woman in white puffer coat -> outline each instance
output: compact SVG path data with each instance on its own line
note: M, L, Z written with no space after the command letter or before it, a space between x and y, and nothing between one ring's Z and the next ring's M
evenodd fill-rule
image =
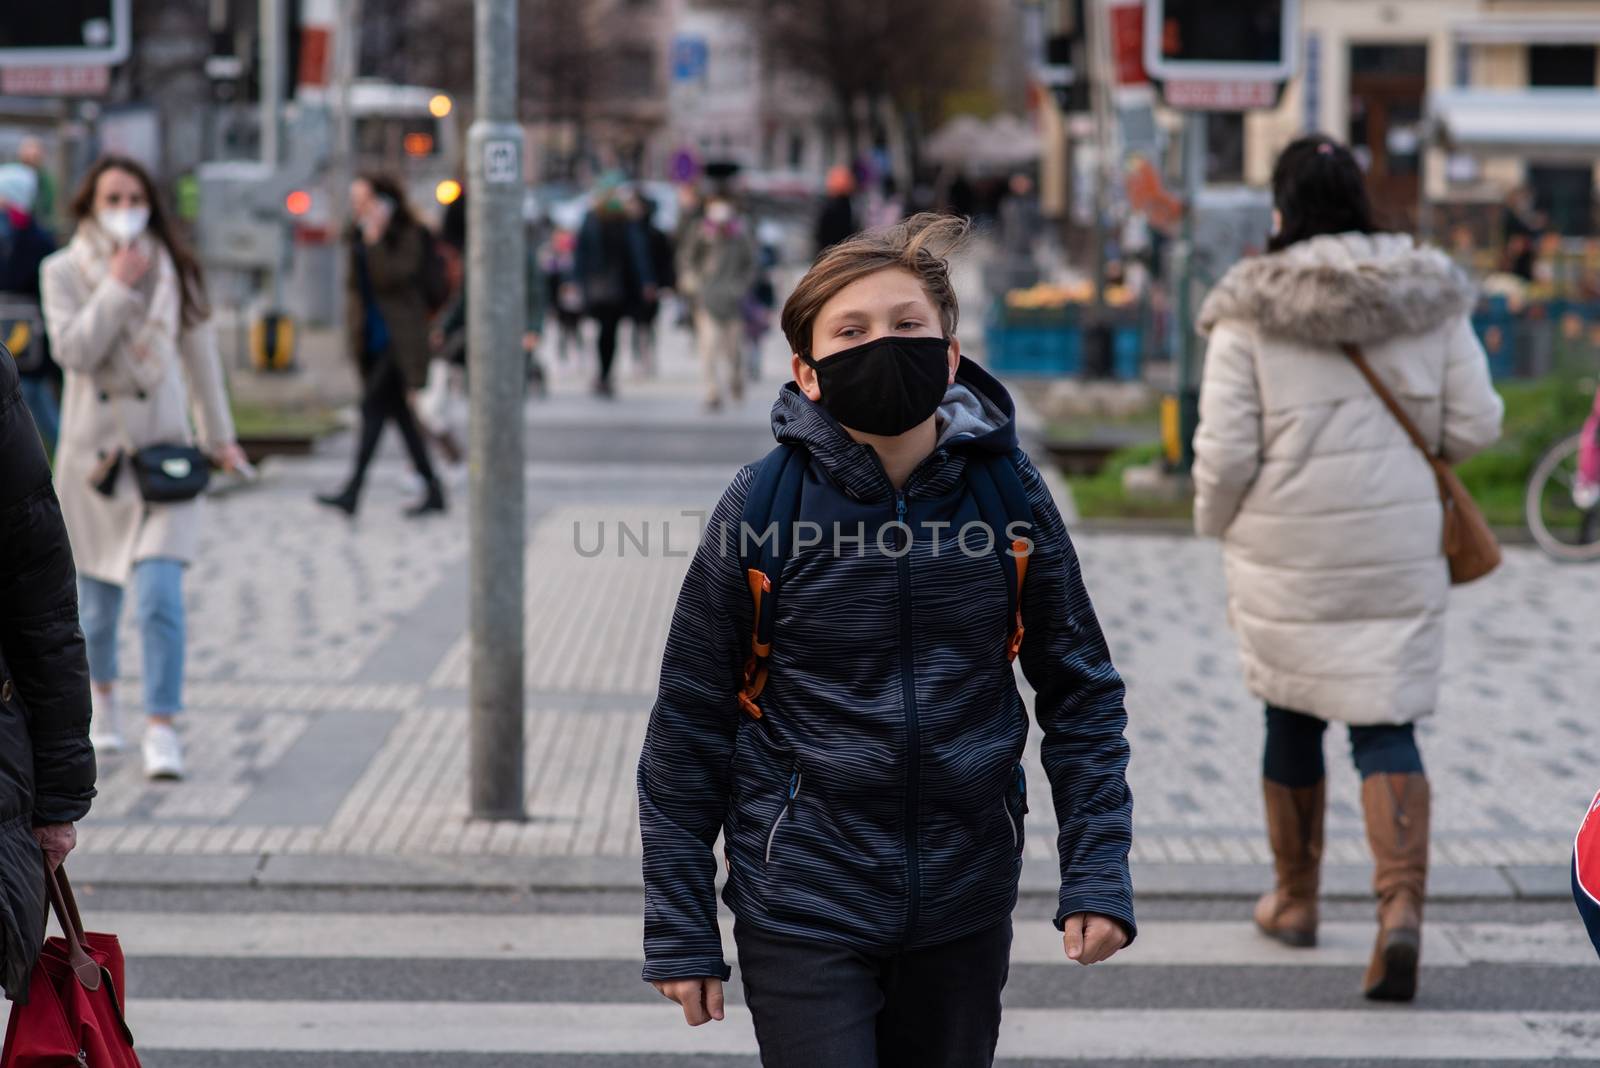
M1268 705L1263 792L1278 884L1257 906L1255 920L1264 933L1292 945L1315 945L1325 786L1321 736L1329 719L1348 723L1376 871L1380 931L1363 989L1369 998L1408 1001L1415 993L1428 846L1429 792L1412 726L1436 707L1450 578L1442 549L1442 507L1432 468L1340 346L1355 342L1440 455L1457 464L1498 439L1503 409L1469 319L1475 296L1471 283L1442 252L1416 247L1408 236L1376 232L1361 170L1347 149L1319 136L1290 144L1279 159L1273 178L1276 232L1270 253L1237 264L1208 295L1198 325L1209 337L1195 447L1196 521L1200 534L1223 539L1231 621L1238 637L1247 685Z

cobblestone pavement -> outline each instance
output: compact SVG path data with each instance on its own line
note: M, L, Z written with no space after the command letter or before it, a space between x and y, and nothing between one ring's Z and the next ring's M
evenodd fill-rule
M384 453L361 518L350 524L311 505L312 490L335 486L344 473L346 441L312 458L275 463L263 484L210 501L201 556L187 583L191 619L188 741L193 775L181 784L147 784L132 755L104 762L100 797L82 835L82 853L106 857L98 872L114 871L113 855L364 858L612 858L621 871L639 851L632 776L685 558L660 551L684 549L739 463L764 452L772 374L739 406L703 416L683 340L666 330L662 378L624 382L619 401L593 400L576 372L557 382L553 398L529 404L527 823L475 823L466 817L465 483L454 475L455 509L444 519L410 524L397 515L413 486L398 453ZM1441 713L1420 730L1435 789L1436 865L1467 868L1564 865L1574 826L1599 779L1600 569L1561 568L1526 550L1510 549L1502 572L1455 595ZM1268 860L1259 802L1260 706L1244 691L1225 618L1218 548L1189 538L1084 533L1077 538L1088 583L1129 688L1138 863L1173 865L1260 865ZM1341 731L1330 731L1329 862L1359 864L1366 860L1355 783ZM1054 852L1047 783L1038 768L1035 736L1028 855L1043 862ZM136 636L128 626L124 664L138 665ZM128 679L122 697L136 713L139 687ZM610 539L597 556L590 552L602 527ZM635 538L618 546L619 524Z

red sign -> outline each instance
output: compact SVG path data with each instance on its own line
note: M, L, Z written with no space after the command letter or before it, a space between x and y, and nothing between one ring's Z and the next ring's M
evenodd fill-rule
M1144 2L1139 2L1110 8L1112 46L1117 86L1122 87L1148 84L1149 79L1143 59L1145 8Z
M1270 81L1216 81L1170 80L1163 85L1163 95L1167 106L1182 110L1221 111L1237 111L1270 109L1276 106L1281 83Z
M109 91L109 68L105 66L70 66L16 67L0 68L0 93L21 96L100 96Z
M1575 852L1576 879L1580 887L1596 905L1600 907L1600 794L1598 792L1576 837Z

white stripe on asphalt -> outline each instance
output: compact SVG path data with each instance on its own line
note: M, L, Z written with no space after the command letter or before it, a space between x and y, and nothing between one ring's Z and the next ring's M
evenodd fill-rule
M90 912L91 928L118 933L129 956L367 958L633 961L641 958L642 924L636 917L550 914L375 914ZM1323 923L1317 950L1288 949L1259 935L1248 923L1154 922L1142 926L1138 943L1111 962L1129 965L1346 966L1366 964L1375 932L1373 923ZM1437 923L1424 926L1424 964L1430 967L1458 967L1476 963L1600 966L1600 962L1575 918L1572 923L1510 924ZM1013 943L1013 964L1068 964L1059 939L1043 921L1017 922ZM724 921L723 942L731 962L735 954L730 921Z
M128 1003L129 1022L141 1050L505 1053L538 1054L754 1054L757 1048L746 1011L732 1006L725 1021L690 1029L671 1005L538 1003L534 1004L158 1000L133 1000ZM1007 1011L1002 1023L998 1057L1110 1061L1135 1058L1290 1059L1297 1062L1312 1058L1472 1060L1576 1059L1591 1056L1600 1040L1600 1014L1389 1011L1174 1011L1037 1009Z

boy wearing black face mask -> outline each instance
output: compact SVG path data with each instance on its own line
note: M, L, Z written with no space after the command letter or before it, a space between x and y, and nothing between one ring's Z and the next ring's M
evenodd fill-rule
M772 409L778 451L739 473L712 516L677 605L638 775L645 886L645 976L695 1024L723 1018L724 965L714 890L714 841L722 834L745 996L766 1066L989 1065L994 1057L1024 838L1026 713L1009 659L1019 654L1045 735L1039 757L1054 792L1062 879L1056 919L1068 957L1086 965L1106 959L1135 937L1127 857L1132 830L1122 687L1083 587L1074 551L1046 485L1017 444L1011 399L995 380L961 357L946 256L966 232L956 219L920 216L887 231L861 235L825 251L786 303L781 322L794 350L794 376ZM1026 510L1026 523L995 522L999 502L1008 518Z

